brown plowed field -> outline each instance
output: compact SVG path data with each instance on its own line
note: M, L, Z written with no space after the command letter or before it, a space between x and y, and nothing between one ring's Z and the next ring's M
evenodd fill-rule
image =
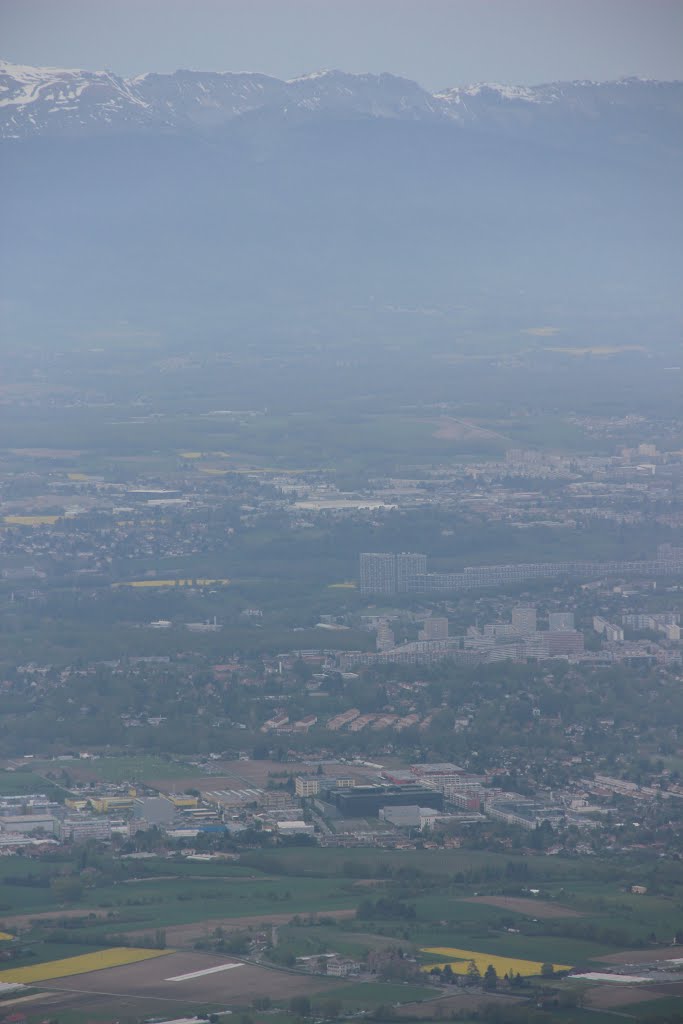
M589 989L586 994L586 1002L591 1008L600 1009L611 1009L665 997L672 997L681 996L683 987L679 984L650 984L646 983L621 985L611 982Z
M599 957L593 957L592 959L603 963L626 964L632 964L653 963L660 960L683 959L683 946L678 945L670 947L633 950L611 954Z
M466 898L462 902L480 903L487 904L530 916L540 918L578 917L582 915L576 910L548 901L522 897L511 897L491 895Z
M217 1004L228 1006L249 1005L255 995L266 996L279 1000L302 994L311 995L340 987L340 980L315 976L299 975L238 962L232 958L193 952L177 952L154 960L43 982L40 987L46 991L46 1002L52 1007L60 1006L76 1009L85 1008L94 1015L115 1004L119 1013L123 1012L120 1007L131 1002L144 1007L149 1013L156 1004L171 1014L184 1005ZM168 980L179 976L213 968L226 963L239 964L234 968L185 980L176 981Z
M169 926L165 928L167 944L171 947L183 947L191 944L196 940L204 937L218 927L230 930L257 929L274 925L287 925L298 912L291 911L286 913L281 913L220 918L180 925ZM337 919L347 919L355 917L356 911L352 909L327 911L322 909L316 912L316 917L331 917ZM125 933L126 937L133 941L149 933L149 928ZM310 912L299 912L299 916L304 920L310 916Z
M455 995L439 996L440 989L435 988L435 999L420 1003L409 1003L396 1010L395 1014L397 1018L406 1017L411 1019L418 1018L433 1020L441 1018L448 1020L454 1011L480 1012L483 1006L495 1005L499 1007L510 1006L520 1007L520 1001L518 997L494 994L477 994L461 992Z

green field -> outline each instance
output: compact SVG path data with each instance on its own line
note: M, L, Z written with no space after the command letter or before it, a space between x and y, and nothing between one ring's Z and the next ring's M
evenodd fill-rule
M342 1000L345 1010L370 1008L386 1004L405 1003L429 1000L438 995L434 988L407 983L393 982L355 983L351 982L338 989L332 989L325 993L326 998L338 998Z
M200 768L177 761L150 756L138 756L104 757L99 758L36 762L36 768L45 772L64 770L78 779L91 779L109 783L142 782L146 783L162 779L180 779L194 777L204 774Z
M21 769L19 770L0 770L0 797L27 794L45 794L53 799L58 798L60 793L64 797L64 792L58 786L47 781L34 771Z
M677 1024L683 1020L683 997L666 997L625 1005L620 1008L621 1013L631 1015L639 1022L661 1022L666 1021L671 1024Z
M82 912L82 920L65 919L56 892L39 881L69 867L64 859L33 861L18 857L4 858L0 880L0 905L5 914L52 911L50 921L38 921L20 937L27 954L17 963L32 963L90 951L121 940L154 944L158 929L201 923L203 928L179 939L191 947L199 934L208 940L217 921L274 915L301 920L280 926L277 954L287 964L295 956L334 952L361 959L369 952L398 947L419 959L422 946L441 946L554 964L591 965L598 956L632 946L648 947L653 932L666 940L680 917L680 894L635 897L625 893L612 864L525 856L533 882L543 889L541 898L575 907L577 916L537 917L533 899L523 911L466 900L475 893L522 895L523 886L505 880L514 857L470 851L331 850L305 847L244 852L240 863L200 863L162 859L121 862L116 868L121 880L105 881L86 889L69 908ZM327 995L341 998L347 1011L435 998L435 988L412 983L341 983ZM645 1008L649 1016L642 1017L640 1007L629 1008L631 1019L656 1021L658 1011L669 1012L668 1004L658 1000ZM326 910L356 909L365 905L363 916L316 923ZM572 1016L553 1011L553 1022L586 1021L585 1011L576 1010ZM152 758L138 760L143 767L159 763ZM593 1024L607 1015L591 1013ZM381 901L400 911L387 913ZM16 884L23 875L32 885ZM101 919L87 916L95 912L106 914Z
M86 914L90 911L104 910L117 916L108 919L87 922L84 927L88 936L142 930L214 919L272 914L308 914L323 910L354 908L358 900L357 895L343 891L335 880L248 878L227 871L225 877L165 878L144 880L131 884L124 882L87 889L80 900L70 906ZM0 904L5 915L54 911L56 919L63 908L49 887L38 888L0 884Z

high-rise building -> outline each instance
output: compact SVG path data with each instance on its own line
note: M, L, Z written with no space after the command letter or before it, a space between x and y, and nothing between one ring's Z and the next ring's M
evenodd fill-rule
M513 607L511 619L514 631L520 635L524 635L535 632L537 628L537 615L535 606L520 606Z
M396 590L396 556L392 553L366 553L360 554L360 593L365 594L394 594Z
M419 634L420 641L448 640L448 619L439 617L432 616L424 620L423 626Z
M378 651L386 651L395 648L395 638L394 634L386 620L382 620L377 626L376 637L376 647Z
M604 635L606 641L611 643L624 641L624 633L622 628L608 621L600 616L593 616L593 629L598 633Z
M549 632L573 631L575 627L574 613L570 612L557 612L553 613L549 613Z
M396 574L397 592L404 592L413 591L415 579L418 575L425 575L427 570L427 559L426 555L417 553L401 553L396 556Z

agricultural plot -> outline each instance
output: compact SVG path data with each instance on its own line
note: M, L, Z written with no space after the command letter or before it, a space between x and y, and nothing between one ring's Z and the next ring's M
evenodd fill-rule
M3 519L4 523L10 526L25 526L34 527L50 525L54 525L61 517L56 515L6 515Z
M0 796L39 793L46 793L51 796L58 791L58 787L49 782L39 775L31 771L22 770L10 771L0 770Z
M235 1006L249 1005L255 995L268 996L274 1001L282 1001L296 995L326 994L333 988L339 988L339 981L318 976L299 975L249 964L227 957L221 957L187 951L170 953L156 960L119 966L108 971L105 975L93 973L55 980L46 985L50 990L83 996L130 997L164 1003L181 1002L187 1004Z
M521 1005L518 997L497 993L469 992L459 988L456 994L446 996L439 994L436 1001L412 1002L399 1008L395 1011L397 1020L403 1018L412 1021L416 1019L425 1021L446 1020L454 1013L460 1015L465 1012L472 1013L473 1020L477 1020L482 1008L496 1006L502 1011L507 1008L517 1008Z
M629 950L594 958L600 962L623 965L643 964L666 960L676 960L682 958L682 948L678 945L663 949L649 949Z
M579 912L571 908L545 900L537 900L525 897L514 897L489 895L483 896L470 897L463 901L475 904L479 903L542 919L549 919L563 917L576 917L581 916Z
M346 1010L368 1009L383 1005L399 1003L411 1003L437 999L439 994L433 988L407 983L385 982L347 982L341 987L337 981L337 987L325 994L341 999Z
M0 971L0 983L29 984L96 972L104 969L126 965L168 955L168 951L164 950L138 949L129 947L116 947L91 953L19 968Z
M95 780L110 783L122 783L131 781L152 782L157 779L165 779L181 781L200 774L198 767L157 757L140 755L142 756L103 757L84 760L76 759L60 762L39 762L35 766L43 771L53 771L64 768L77 781Z
M541 962L509 957L498 956L477 951L447 947L428 947L421 949L423 953L433 954L444 959L439 962L434 962L424 966L423 971L428 972L435 967L445 967L447 962L454 973L463 975L467 974L471 962L475 963L478 970L482 976L490 964L494 967L499 977L512 974L527 977L540 975L542 966ZM556 970L567 971L571 969L571 965L554 965Z
M226 930L243 930L264 929L273 925L288 925L294 916L293 912L283 913L274 913L259 915L249 915L238 917L213 918L208 921L204 920L190 923L170 926L165 929L167 941L174 947L184 947L189 946L199 939L205 938L213 929L220 927ZM338 919L355 917L355 910L332 910L328 911L320 910L320 916ZM127 933L127 939L140 940L145 931Z
M349 892L334 879L273 878L236 865L209 865L205 875L202 866L181 864L177 877L169 875L173 868L165 866L166 877L151 877L132 884L121 882L86 890L77 907L65 911L51 887L37 879L33 885L0 884L0 927L24 930L35 922L37 927L55 927L60 917L82 917L88 944L99 937L125 932L134 937L149 936L155 929L202 923L203 931L211 930L218 924L232 924L236 927L255 926L269 922L288 921L296 915L327 914L347 910L352 917L359 899L357 893ZM71 929L71 941L79 941L79 929L74 925ZM46 870L41 864L35 872Z
M623 1012L628 1013L644 1024L649 1021L658 1022L668 1019L673 1022L683 1020L683 998L674 996L664 996L658 998L633 1004L628 1004L623 1007Z

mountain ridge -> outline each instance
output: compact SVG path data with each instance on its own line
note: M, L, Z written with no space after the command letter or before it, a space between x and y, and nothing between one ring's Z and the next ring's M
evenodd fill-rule
M656 308L656 322L680 323L683 153L683 84L633 79L517 87L483 84L430 93L400 76L315 72L286 82L256 73L178 71L123 79L107 71L52 70L0 65L0 142L4 172L0 203L4 242L0 249L0 319L7 334L50 335L55 324L79 331L84 323L142 323L164 332L222 331L228 323L255 334L296 330L395 332L397 318L383 309L436 309L409 328L452 337L461 309L528 308L529 323L558 323L559 311L610 310L610 340L632 338L631 317Z
M336 69L315 71L286 80L256 72L208 71L180 69L170 73L147 72L127 78L113 72L21 65L0 59L0 138L20 139L40 135L104 135L124 132L213 131L260 112L283 118L324 116L408 120L432 120L464 126L508 119L547 118L550 112L567 114L587 121L632 105L662 116L683 117L683 83L631 77L605 82L582 80L521 86L487 82L430 92L410 79L389 73L353 74Z

